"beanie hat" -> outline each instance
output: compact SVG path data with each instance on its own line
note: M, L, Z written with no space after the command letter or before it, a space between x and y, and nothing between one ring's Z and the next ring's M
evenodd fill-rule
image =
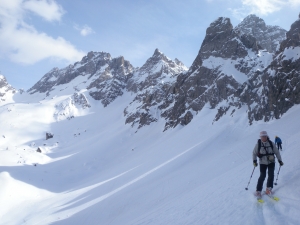
M264 136L268 136L267 132L265 131L261 131L260 133L260 137Z

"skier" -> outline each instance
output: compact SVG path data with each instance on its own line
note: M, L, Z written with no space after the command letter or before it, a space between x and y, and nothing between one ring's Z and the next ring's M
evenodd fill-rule
M272 195L273 182L274 178L275 163L275 159L274 154L275 154L277 158L280 165L281 167L283 164L282 159L280 153L275 145L271 140L270 142L268 135L266 131L261 131L260 134L260 138L257 143L253 151L253 163L256 168L257 166L257 157L259 157L260 171L260 176L257 184L256 191L255 195L259 198L261 198L261 192L263 187L263 183L265 179L266 175L266 171L268 170L268 175L266 192L264 192L268 195Z
M277 144L277 146L278 150L282 150L282 143L281 139L277 136L275 136L275 144Z

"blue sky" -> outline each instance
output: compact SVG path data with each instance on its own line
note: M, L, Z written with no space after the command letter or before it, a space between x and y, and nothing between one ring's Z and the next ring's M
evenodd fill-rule
M83 1L65 0L0 0L0 74L4 75L13 87L27 89L34 85L42 76L54 67L62 68L77 61L90 51L103 51L108 52L114 57L123 56L135 67L141 66L153 53L156 48L160 49L165 55L172 59L177 58L187 66L191 65L199 50L209 24L221 16L229 17L234 27L246 16L253 13L265 20L267 25L278 25L287 30L293 22L297 20L300 10L300 0L187 0L183 1L167 0L87 0Z

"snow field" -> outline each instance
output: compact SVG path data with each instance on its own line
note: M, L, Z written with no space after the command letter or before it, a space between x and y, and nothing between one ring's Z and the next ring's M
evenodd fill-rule
M0 224L143 224L299 224L300 194L297 190L300 184L299 148L299 123L298 118L300 107L294 107L279 120L267 123L257 122L251 126L247 125L246 109L239 109L232 118L229 114L212 125L215 113L206 107L194 117L193 121L188 125L163 132L163 120L141 129L135 134L136 129L124 124L123 110L130 100L130 95L124 95L104 109L100 103L89 99L92 106L87 114L70 120L55 121L53 115L57 102L64 100L57 98L43 100L42 104L25 104L15 103L13 111L9 112L4 107L0 107L0 118L2 131L7 137L1 138L0 147L0 195L0 202L5 202L5 207L0 207ZM257 167L252 178L248 191L244 191L252 171L252 151L261 130L267 130L272 140L277 135L283 139L283 148L282 157L285 164L281 169L275 192L280 198L280 202L274 202L266 197L263 205L257 203L253 195L259 174ZM46 131L51 131L55 137L46 141L44 136ZM20 153L26 159L26 163L16 163ZM40 145L46 149L43 153L38 153L34 150ZM11 123L16 126L17 131L12 130ZM274 173L277 178L278 162ZM38 166L32 166L33 161ZM23 147L27 150L20 152Z

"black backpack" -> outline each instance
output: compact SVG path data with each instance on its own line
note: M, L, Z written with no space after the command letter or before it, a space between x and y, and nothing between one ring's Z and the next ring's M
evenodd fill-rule
M261 139L258 139L258 151L257 156L260 158L264 157L262 156L274 155L274 153L270 153L262 154L260 152L261 146L262 144ZM272 149L273 152L273 145L271 141L270 142L269 138L267 139ZM266 151L267 152L266 148L263 144L263 146Z

